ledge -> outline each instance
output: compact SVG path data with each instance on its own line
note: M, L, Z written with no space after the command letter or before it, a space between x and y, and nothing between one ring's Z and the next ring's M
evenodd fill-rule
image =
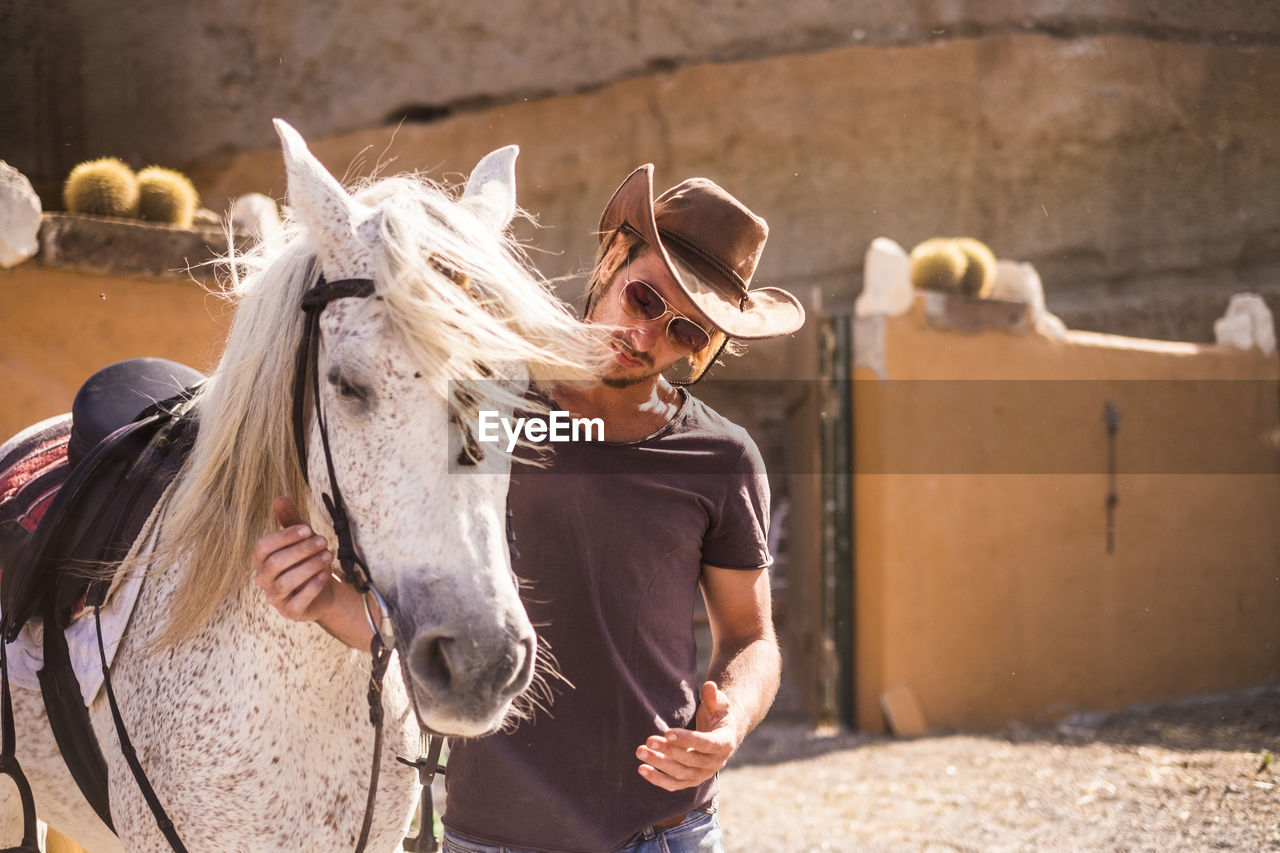
M997 329L1019 334L1026 334L1032 327L1029 304L1025 303L991 299L981 299L937 291L922 291L923 316L927 324L938 329L967 332L975 332L991 329Z
M61 213L45 213L39 235L40 248L35 260L45 267L67 269L115 277L148 278L166 281L198 281L212 284L215 270L206 263L227 252L227 232L220 227L200 226L186 229L160 224L113 218L84 216ZM243 248L249 239L246 235L236 234L237 248Z

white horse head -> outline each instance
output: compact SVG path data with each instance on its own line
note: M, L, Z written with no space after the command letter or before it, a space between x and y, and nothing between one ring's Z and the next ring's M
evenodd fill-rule
M402 668L422 721L435 731L479 735L502 721L513 699L530 684L536 652L534 633L520 602L509 564L505 520L506 478L510 462L496 455L478 454L477 471L449 471L449 429L459 429L446 386L451 373L443 369L458 353L427 353L393 333L386 298L346 297L328 303L320 317L321 339L315 370L322 380L317 408L324 413L335 476L349 500L353 531L377 588L385 598L400 644ZM288 175L288 195L298 218L313 234L321 271L328 281L376 278L384 211L354 200L323 167L292 128L277 119ZM468 183L462 204L474 203L482 223L500 237L515 210L514 146L489 154ZM316 419L312 421L309 456L312 491L334 493ZM432 523L432 508L451 507L446 523ZM323 517L324 507L313 501L313 517ZM435 260L450 272L457 261ZM471 361L488 360L488 353L474 352ZM388 269L388 279L404 274Z
M204 620L244 575L246 544L261 533L272 492L309 496L311 524L321 531L331 530L319 494L333 493L316 417L309 419L307 489L288 443L291 362L302 330L301 296L319 280L370 279L371 296L335 298L322 309L317 364L319 397L308 410L323 412L334 471L362 560L389 607L402 671L422 723L436 732L479 735L501 725L515 697L529 685L535 662L534 634L519 600L506 539L506 496L510 459L496 447L478 448L469 432L476 410L510 408L530 372L580 374L598 355L598 344L541 283L535 281L504 232L515 210L515 146L496 150L477 165L459 201L416 178L387 178L350 195L317 160L294 129L277 120L285 156L292 221L246 261L257 269L236 284L241 300L222 363L201 402L201 431L192 465L175 499L175 529L206 531L214 514L224 516L220 537L198 536L193 549L198 565L230 561L241 574L215 582L193 576L174 619L173 637ZM489 379L515 379L514 388Z

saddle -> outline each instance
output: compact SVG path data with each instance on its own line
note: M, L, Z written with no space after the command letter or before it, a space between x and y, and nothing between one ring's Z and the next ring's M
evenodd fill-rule
M6 496L0 489L0 553L8 554L0 579L0 635L5 643L14 641L27 621L36 615L44 619L44 666L38 676L50 724L64 759L81 790L105 824L111 826L105 762L89 722L88 712L72 669L64 632L78 607L103 604L115 567L127 554L154 507L181 468L194 443L198 425L190 395L204 376L181 364L158 359L135 359L111 365L95 373L77 393L70 417L47 422L35 437L33 451L26 456L30 477L23 487ZM6 467L0 474L1 483L13 460L0 460Z

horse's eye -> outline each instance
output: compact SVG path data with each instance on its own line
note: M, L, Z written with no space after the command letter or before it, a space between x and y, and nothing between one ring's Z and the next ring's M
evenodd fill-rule
M329 384L335 387L342 398L354 401L367 401L370 395L368 388L343 375L336 365L329 370L327 377Z

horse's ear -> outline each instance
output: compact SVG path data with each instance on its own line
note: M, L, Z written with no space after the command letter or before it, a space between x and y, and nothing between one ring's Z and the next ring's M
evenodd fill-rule
M373 278L376 267L372 247L376 237L378 224L375 211L355 201L309 150L302 136L281 118L272 121L281 141L286 169L288 199L299 221L311 231L315 239L322 271L327 279Z
M461 200L498 232L504 231L514 216L516 208L516 191L515 164L519 149L517 145L509 145L487 154L476 166L469 178Z

